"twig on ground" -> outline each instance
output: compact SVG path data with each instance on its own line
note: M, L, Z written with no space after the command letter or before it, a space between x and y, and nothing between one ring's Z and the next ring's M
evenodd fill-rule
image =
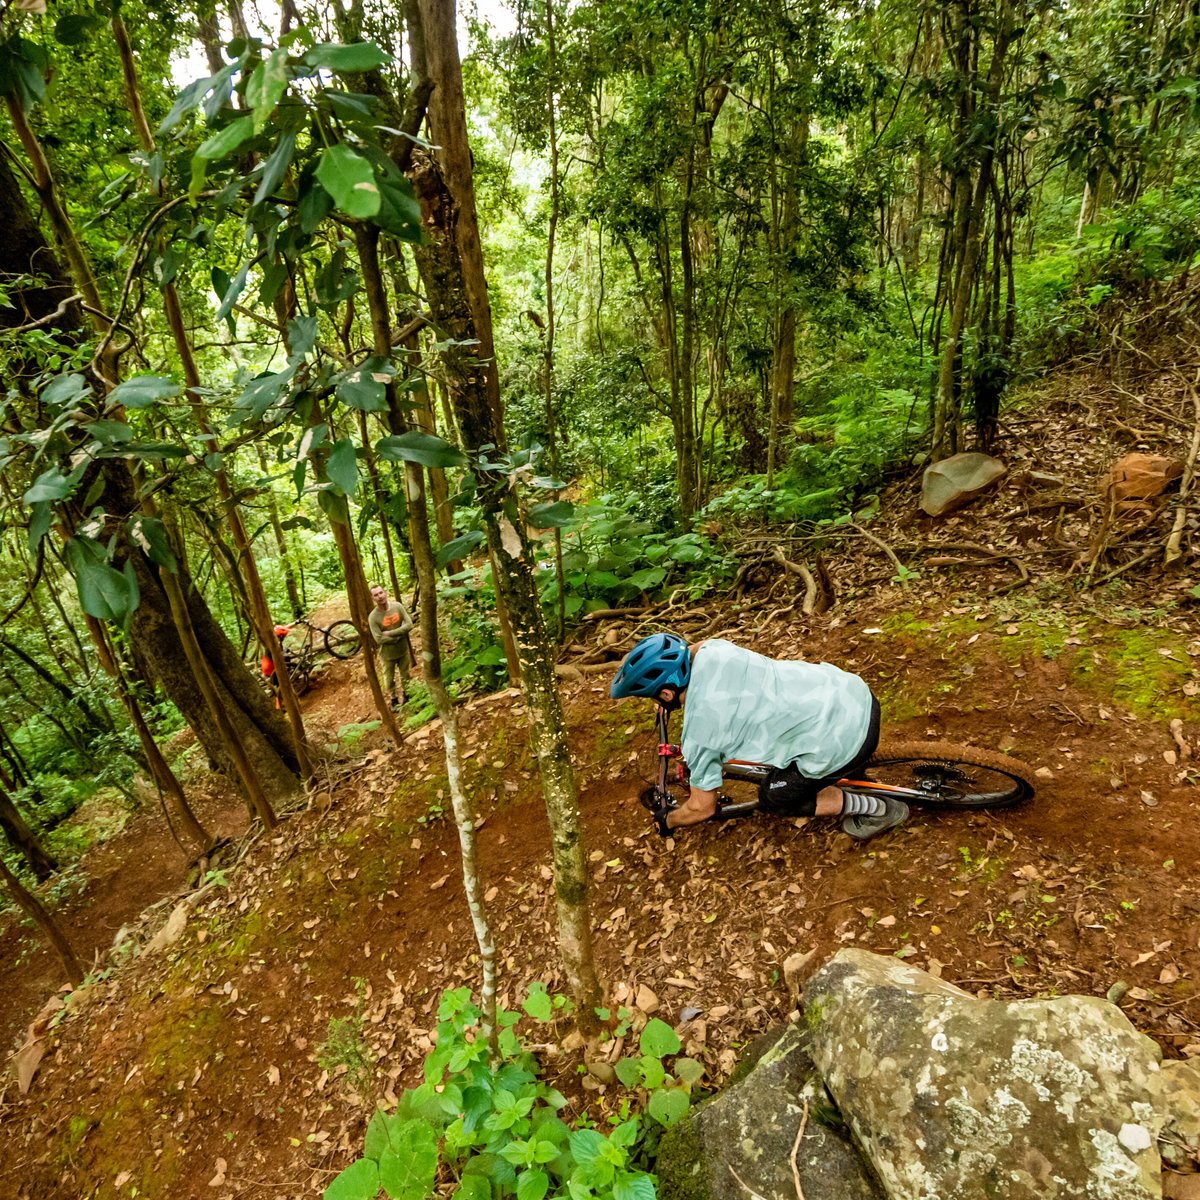
M855 522L849 522L847 527L855 530L865 538L884 552L891 561L896 570L897 576L903 581L908 576L909 572L889 545L881 539Z
M807 1097L804 1102L804 1106L799 1127L790 1156L790 1164L797 1197L797 1200L806 1200L799 1175L797 1160L798 1151L805 1132L809 1114L809 1102Z
M1164 557L1164 565L1169 566L1182 556L1181 541L1188 510L1188 499L1194 479L1197 455L1200 450L1200 395L1197 391L1197 384L1200 384L1200 371L1188 388L1192 400L1195 416L1191 441L1179 490L1176 510L1172 529L1167 541Z

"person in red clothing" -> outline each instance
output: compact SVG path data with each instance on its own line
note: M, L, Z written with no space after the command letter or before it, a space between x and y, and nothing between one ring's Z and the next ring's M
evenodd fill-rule
M275 707L280 708L279 687L278 681L275 677L275 669L272 655L268 652L264 652L260 660L260 666L262 674L267 681L275 697ZM290 633L291 627L287 625L277 624L273 630L274 636L281 642Z

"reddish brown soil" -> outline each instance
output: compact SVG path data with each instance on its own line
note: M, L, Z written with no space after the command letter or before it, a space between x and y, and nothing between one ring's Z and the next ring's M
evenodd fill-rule
M791 952L814 950L813 966L846 944L901 955L983 995L1016 996L1072 991L1102 995L1123 982L1123 1008L1172 1055L1199 1053L1200 887L1191 836L1200 802L1188 762L1170 763L1166 710L1184 717L1186 737L1198 736L1192 620L1178 608L1167 629L1133 628L1153 661L1128 663L1131 614L1063 616L1062 604L958 603L953 595L889 590L805 624L789 616L766 626L761 609L725 613L715 630L778 656L824 657L861 671L883 697L886 728L902 737L965 741L1013 752L1050 773L1032 804L1006 813L915 817L903 829L862 847L829 822L756 818L660 841L631 796L651 769L649 713L636 703L610 704L605 674L566 685L566 706L581 777L584 830L591 852L597 959L611 999L631 1003L643 986L655 994L658 1015L677 1023L685 1005L705 1010L680 1031L719 1082L748 1038L787 1016L781 964ZM457 834L447 818L439 738L434 730L393 753L373 734L329 775L334 807L293 816L271 837L258 837L224 888L200 902L181 941L164 955L136 960L93 989L58 1029L29 1097L3 1093L0 1156L20 1198L77 1197L313 1197L353 1155L371 1108L416 1079L442 988L476 982L474 945L459 878ZM502 1000L514 1005L532 980L564 986L554 952L547 830L515 696L478 701L461 714L470 789L481 811L480 856L499 945ZM331 1018L351 1016L358 1005L374 1063L362 1097L319 1061ZM336 666L308 702L330 730L370 713L354 663ZM548 1069L582 1099L573 1060L548 1060ZM1150 706L1144 696L1123 695L1147 674L1157 681ZM95 919L96 945L111 933Z

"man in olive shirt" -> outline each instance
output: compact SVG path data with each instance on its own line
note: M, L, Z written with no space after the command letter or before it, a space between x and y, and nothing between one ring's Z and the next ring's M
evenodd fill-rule
M390 600L385 588L377 585L371 587L370 592L374 606L368 618L369 631L378 648L383 670L384 687L390 697L392 707L397 708L406 701L406 685L411 667L411 659L408 637L414 623L409 613L399 600ZM399 696L396 687L397 669L400 677Z

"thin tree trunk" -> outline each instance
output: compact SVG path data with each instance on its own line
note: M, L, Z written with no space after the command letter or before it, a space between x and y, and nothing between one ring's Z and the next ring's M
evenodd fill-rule
M464 446L470 453L487 444L499 444L502 427L498 404L498 374L493 358L491 321L477 220L453 4L440 0L420 0L426 51L426 73L434 86L428 114L438 161L428 160L414 178L429 238L449 250L459 276L435 280L426 288L440 326L453 337L462 328L481 343L480 361L470 364L447 355L456 386L453 390ZM581 1024L592 1025L600 991L592 949L586 856L580 829L577 789L553 667L554 660L533 581L528 540L521 520L512 523L518 537L511 553L500 533L500 513L505 507L520 512L509 480L483 477L478 482L489 546L499 567L497 582L513 625L531 727L531 739L540 770L551 831L560 950Z
M20 851L29 867L39 882L44 881L59 868L59 863L41 844L8 792L9 783L5 780L0 789L0 828L14 847Z
M85 972L75 952L57 922L35 896L25 888L0 855L0 879L17 905L39 928L58 956L68 980L76 987L83 981Z

